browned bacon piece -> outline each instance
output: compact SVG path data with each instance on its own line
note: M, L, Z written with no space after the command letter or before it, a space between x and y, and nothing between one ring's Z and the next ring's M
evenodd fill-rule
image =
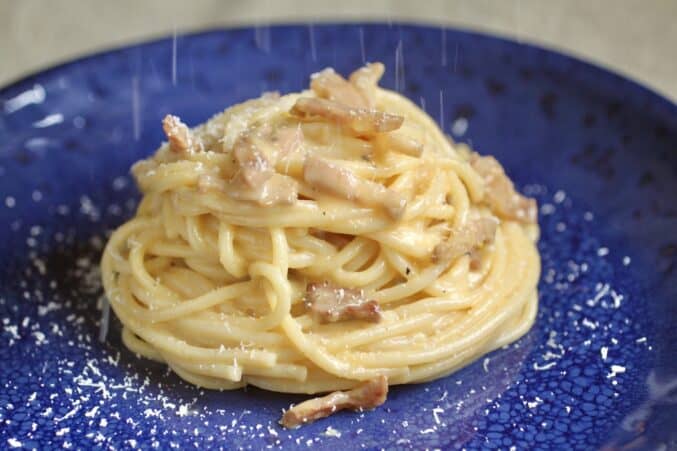
M363 409L372 409L384 403L388 392L387 377L381 376L370 380L349 391L337 391L325 396L311 399L292 407L283 414L280 424L287 428L295 428L310 423L344 409L358 410Z
M352 73L349 78L350 83L356 87L367 101L367 107L373 108L375 103L374 94L379 81L385 70L384 64L378 62L376 63L370 63Z
M279 160L299 147L304 139L300 127L294 128L283 128L272 130L265 128L250 132L243 133L235 142L233 148L233 155L234 161L237 165L237 171L229 183L227 191L230 196L239 200L253 201L263 205L291 204L296 201L298 194L298 185L296 181L275 171L275 166Z
M503 168L497 160L490 156L481 156L474 152L470 158L470 163L474 169L484 180L486 190L485 195L486 203L497 216L507 219L519 221L525 223L536 223L537 217L537 206L535 200L524 196L516 191L512 182L505 173Z
M241 178L249 187L256 187L261 185L273 175L274 171L273 165L274 151L272 148L261 140L256 139L248 135L245 135L238 138L234 144L233 149L233 156L239 167Z
M403 124L404 117L379 111L373 109L353 108L334 101L318 98L299 98L289 112L303 120L314 121L325 121L335 123L359 136L370 136L380 133L390 132L397 129Z
M273 173L269 179L256 186L250 186L243 180L243 176L239 174L229 181L224 179L218 172L204 174L199 177L197 186L200 191L204 193L212 191L218 191L227 193L229 197L238 200L255 202L262 206L283 205L290 205L297 201L298 194L298 183L290 177L285 176L281 174Z
M332 195L355 201L368 206L383 207L393 219L399 219L403 214L406 207L406 200L396 192L378 183L360 179L348 169L339 167L325 160L310 154L306 159L304 165L304 180L311 186Z
M319 323L329 323L356 319L372 322L379 322L381 318L380 308L378 302L374 300L367 300L362 290L337 287L326 281L322 283L309 283L306 289L306 304L310 309L312 315Z
M163 129L169 141L170 149L175 152L179 153L194 150L193 148L196 144L195 139L191 131L177 116L171 115L166 115L162 122Z
M233 155L243 180L251 187L256 187L263 183L273 175L277 162L298 147L304 139L300 127L296 128L284 128L273 131L267 130L261 130L254 132L244 132L235 142L233 148Z
M278 173L274 173L264 182L255 186L249 186L238 176L231 180L225 189L231 198L238 200L255 202L263 206L280 205L289 205L295 203L298 197L298 183L292 178Z
M467 225L452 232L449 238L436 246L433 251L433 262L436 263L448 264L457 258L472 251L493 240L495 235L498 222L493 218L482 218L470 221Z
M358 108L369 108L368 103L356 86L346 80L330 68L315 74L311 77L310 87L319 97L340 103L347 106Z

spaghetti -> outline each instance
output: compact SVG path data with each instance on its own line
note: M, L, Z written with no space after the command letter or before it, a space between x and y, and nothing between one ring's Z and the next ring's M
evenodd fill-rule
M234 389L248 384L272 391L302 393L354 390L380 379L391 385L428 381L448 374L492 350L517 339L529 329L535 319L540 259L534 243L538 235L534 201L518 194L497 161L448 140L429 116L400 94L377 87L384 68L378 62L357 70L347 80L329 69L312 76L310 90L281 96L274 93L234 106L192 130L172 115L162 121L168 140L151 158L139 162L131 169L144 196L135 217L112 233L102 258L102 278L111 307L123 324L123 344L142 356L168 364L182 378L199 386L214 389ZM293 426L323 415L316 412L287 424Z

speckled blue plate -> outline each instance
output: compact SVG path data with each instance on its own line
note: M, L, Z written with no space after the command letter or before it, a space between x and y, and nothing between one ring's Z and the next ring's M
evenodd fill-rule
M569 57L532 47L473 33L403 25L325 25L220 30L137 45L85 58L21 80L0 93L0 447L50 448L207 447L238 448L380 448L655 449L677 447L677 107L639 85ZM276 425L282 408L303 398L253 389L219 393L191 387L162 366L140 360L121 347L119 324L113 320L104 341L100 341L100 288L96 266L106 234L132 214L138 195L127 173L132 162L153 152L162 138L159 120L171 111L193 125L230 105L269 90L291 91L305 87L310 73L329 65L345 73L367 61L383 60L389 69L383 82L423 105L448 133L485 153L494 153L525 192L539 199L543 274L539 287L540 307L536 326L521 340L446 378L426 384L393 388L385 406L365 414L344 413L291 432Z

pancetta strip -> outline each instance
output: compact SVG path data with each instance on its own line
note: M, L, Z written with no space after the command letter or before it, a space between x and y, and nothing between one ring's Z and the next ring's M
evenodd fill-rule
M311 399L292 407L283 414L280 424L287 428L295 428L310 423L344 409L358 410L365 409L372 409L384 403L388 392L387 377L381 376L368 381L349 391L337 391L325 396Z
M472 220L466 225L452 232L449 238L436 246L433 251L433 263L449 264L457 258L474 250L489 242L493 241L498 223L496 219L492 218L481 218L476 220Z
M237 176L230 181L226 188L227 194L232 198L238 200L255 202L263 206L280 205L287 205L295 203L298 197L298 184L293 178L277 173L273 173L269 178L259 185L254 186L250 186L243 181L241 176Z
M372 322L379 322L381 318L381 314L379 305L377 301L365 298L363 290L344 288L334 286L326 281L322 283L309 283L306 289L306 304L310 310L312 317L321 323L329 323L356 319Z
M299 126L294 128L283 128L273 131L267 130L245 133L236 140L233 149L233 155L238 168L238 174L249 187L258 187L271 177L275 172L275 166L277 162L302 145L303 135Z
M299 98L289 112L303 120L314 121L325 121L337 124L359 136L371 136L380 133L390 132L397 129L403 124L404 117L371 109L353 108L334 101L318 98Z
M536 223L537 219L537 206L535 200L524 196L516 191L512 182L505 173L503 168L497 160L490 156L481 156L474 152L470 157L470 163L475 171L483 178L485 185L485 200L490 209L498 216L507 219L519 221L525 223Z
M197 150L198 142L193 135L192 131L177 116L171 115L166 115L162 122L163 129L168 139L171 150L178 153Z
M376 63L369 63L353 72L349 78L349 82L357 88L367 102L367 107L372 108L375 106L375 95L378 84L385 70L384 64L378 62Z
M304 165L304 179L310 186L332 195L357 202L367 206L384 208L393 219L399 219L403 214L406 207L406 200L396 192L378 183L360 179L348 169L339 167L325 160L310 154L306 159Z
M237 139L233 148L233 156L238 166L240 179L250 187L258 187L268 180L274 173L274 166L277 156L277 152L273 147L261 140L248 135L244 135Z
M357 108L368 108L369 104L360 91L331 68L328 68L320 72L313 74L311 77L310 87L319 97L340 103L347 106Z

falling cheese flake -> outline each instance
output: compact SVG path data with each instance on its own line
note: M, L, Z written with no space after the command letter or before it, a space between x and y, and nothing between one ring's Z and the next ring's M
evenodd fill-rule
M544 371L549 369L553 367L558 363L553 361L543 365L539 365L539 364L535 362L533 365L534 370L539 371Z
M564 191L560 190L558 190L553 197L554 202L559 204L562 203L566 198L566 194Z
M555 212L555 208L552 204L546 203L541 206L541 214L546 216L549 215L553 214Z
M325 436L339 438L341 437L341 432L329 426L323 433Z
M582 323L582 325L591 329L594 330L597 328L597 325L593 322L587 318L584 318L581 323Z
M179 408L176 412L176 416L177 415L180 417L184 417L188 415L189 413L188 405L186 404L182 404L184 405L179 406Z
M619 308L621 305L622 300L623 302L624 297L622 294L618 294L615 290L611 290L610 294L612 298L614 308Z
M486 373L488 373L488 367L490 360L490 358L485 358L483 362L483 368Z
M624 366L618 365L611 365L611 370L609 374L607 374L607 378L612 378L616 377L617 374L620 374L625 373L626 369Z
M537 396L536 396L534 400L535 401L527 401L526 404L529 409L532 409L543 403L543 399L542 399Z
M464 117L460 117L452 123L452 129L451 127L452 134L458 137L463 136L466 132L468 128L468 120Z
M433 417L436 424L441 424L438 414L444 413L444 409L443 409L439 407L434 407L436 408L432 409Z

